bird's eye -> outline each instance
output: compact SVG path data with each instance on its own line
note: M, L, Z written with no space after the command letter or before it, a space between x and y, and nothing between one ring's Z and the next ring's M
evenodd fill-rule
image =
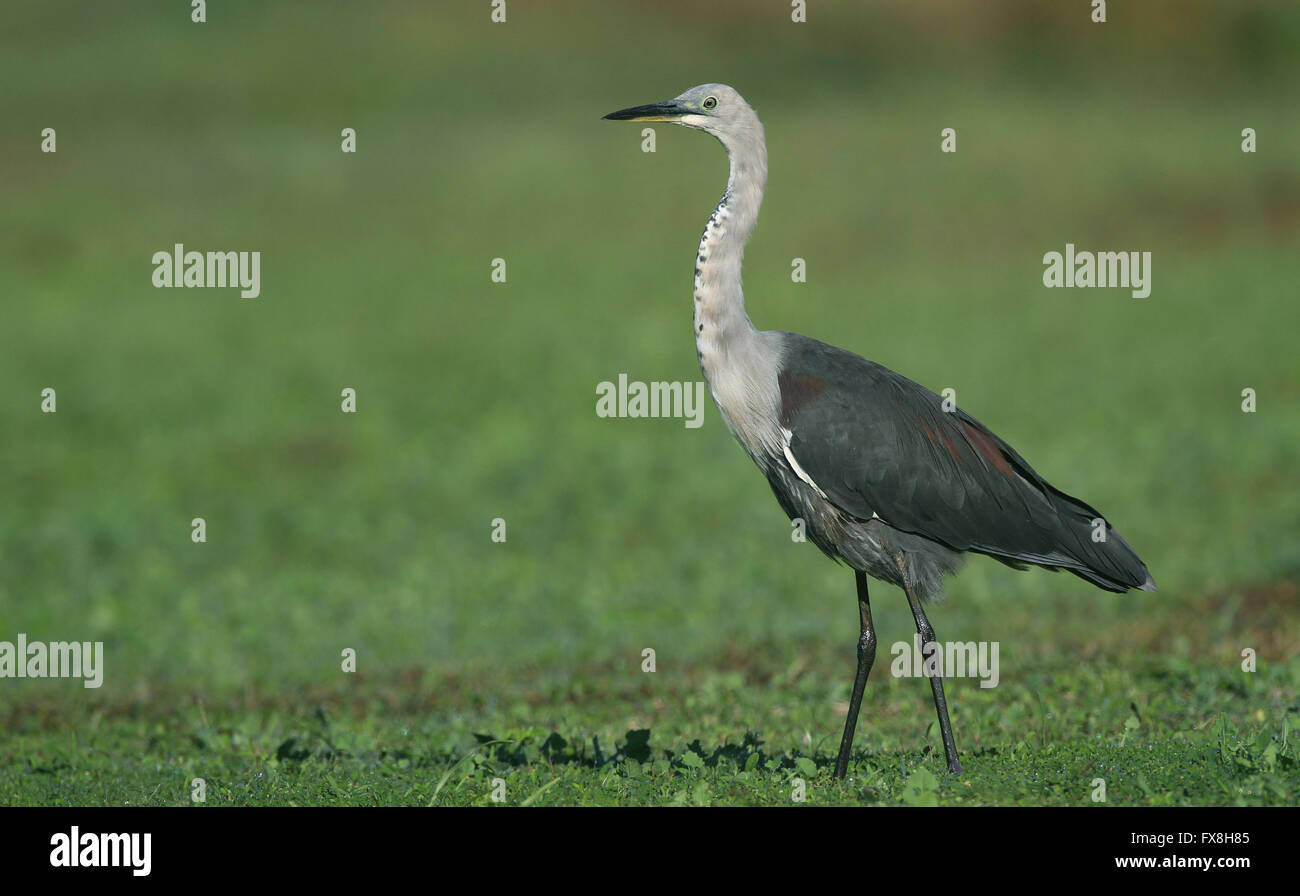
M718 104L717 98L710 96L704 99L701 106L706 110L713 110Z

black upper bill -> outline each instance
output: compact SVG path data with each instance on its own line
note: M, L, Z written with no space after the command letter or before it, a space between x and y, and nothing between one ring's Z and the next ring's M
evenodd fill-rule
M613 120L673 120L682 116L686 111L674 102L663 102L627 108L605 115L602 119Z

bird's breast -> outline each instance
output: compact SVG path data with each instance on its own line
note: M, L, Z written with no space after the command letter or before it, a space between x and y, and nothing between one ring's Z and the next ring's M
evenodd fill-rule
M727 330L721 327L711 328L707 324L701 332L697 324L696 341L701 370L725 424L749 455L762 467L782 454L779 414L779 398L775 359L770 357L763 337L768 336L749 327L747 332L742 328Z

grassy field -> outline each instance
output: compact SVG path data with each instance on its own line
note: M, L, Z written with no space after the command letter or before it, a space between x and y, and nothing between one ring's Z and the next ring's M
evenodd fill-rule
M491 25L488 5L213 3L202 26L181 5L44 3L2 14L0 72L9 85L0 122L0 550L0 639L103 641L105 684L0 678L0 804L190 804L192 779L207 781L206 805L288 804L790 804L801 780L809 804L1055 804L1110 805L1297 804L1300 694L1300 166L1300 15L1293 4L1153 3L1099 25L1027 4L816 5L806 25L739 1L700 11L686 3L511 5L507 24ZM725 154L710 137L662 125L654 154L641 152L640 126L599 121L602 114L716 80L734 84L764 117L771 163L768 199L745 261L749 313L760 328L793 329L858 351L938 391L946 387L1057 486L1101 508L1146 560L1161 590L1116 597L1071 577L972 560L929 615L941 639L1000 643L1000 685L954 679L947 688L965 776L946 776L927 683L890 675L888 647L915 632L902 592L877 584L872 595L882 652L868 686L850 781L830 779L852 678L856 617L851 573L802 544L710 402L703 425L596 417L597 382L699 379L690 329L691 252L726 179ZM180 242L193 249L261 251L262 292L153 288L151 256ZM1042 255L1065 247L1151 251L1153 291L1044 289ZM958 130L958 153L938 152L943 127ZM340 152L342 128L357 129L357 153ZM1258 152L1241 152L1242 128L1257 129ZM340 412L342 389L356 389L357 413ZM790 281L794 257L807 259L807 283ZM39 151L45 127L57 130L57 153ZM57 390L57 413L40 412L44 388ZM491 282L492 259L506 259L507 282ZM194 517L206 520L207 542L190 541Z

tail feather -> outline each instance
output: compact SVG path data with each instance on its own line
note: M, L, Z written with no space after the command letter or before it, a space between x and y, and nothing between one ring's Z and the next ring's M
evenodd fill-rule
M1062 522L1060 551L1073 561L1060 566L1105 589L1121 593L1134 588L1146 591L1156 591L1156 585L1147 567L1129 543L1092 507L1077 499L1052 489L1054 501Z
M1056 512L1055 545L1046 552L1010 552L989 547L972 547L975 551L986 554L1013 568L1024 569L1028 563L1055 571L1066 570L1108 591L1122 593L1132 589L1155 591L1157 587L1145 564L1132 547L1094 508L1079 500L1056 490L1050 484L1040 481Z

